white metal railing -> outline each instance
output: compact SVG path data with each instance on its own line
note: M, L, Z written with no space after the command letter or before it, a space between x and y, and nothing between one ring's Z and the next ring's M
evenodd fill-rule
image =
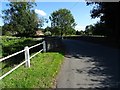
M9 58L24 52L25 54L25 61L24 61L12 69L6 73L4 75L0 76L0 80L7 76L7 75L11 73L22 65L25 64L26 64L26 67L30 67L30 59L37 55L39 53L43 51L46 52L46 45L44 40L43 42L30 47L27 46L23 49L25 50L22 50L13 54L8 56L1 59L0 58L0 62L1 62ZM29 50L42 44L43 44L43 49L41 49L41 50L34 54L30 57Z

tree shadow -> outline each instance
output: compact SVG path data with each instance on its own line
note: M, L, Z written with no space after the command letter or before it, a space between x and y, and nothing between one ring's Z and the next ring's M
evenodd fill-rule
M120 60L119 55L119 49L115 49L107 47L102 46L98 44L94 44L82 41L70 40L64 40L64 44L65 42L67 52L65 56L67 58L75 58L75 59L83 61L87 63L91 63L91 66L89 67L83 68L85 69L78 68L76 69L76 73L83 74L81 73L85 73L89 75L87 76L98 77L97 79L91 79L91 81L95 82L99 82L101 86L95 87L93 88L120 88L120 69L119 65L120 61L118 60ZM80 83L76 84L79 85L79 84Z

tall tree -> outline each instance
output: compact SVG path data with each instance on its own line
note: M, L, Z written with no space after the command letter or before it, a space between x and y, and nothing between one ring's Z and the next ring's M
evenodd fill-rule
M54 33L56 35L62 35L60 36L65 35L67 35L75 33L75 29L74 28L76 24L75 23L74 17L73 16L70 11L71 10L64 9L60 9L58 10L53 12L49 18L51 21L52 33Z
M0 26L0 37L2 34L2 26Z
M17 34L21 36L31 36L35 34L35 32L40 25L42 25L42 24L41 20L39 20L36 13L32 9L36 4L33 2L10 2L9 5L9 9L3 11L4 15L3 17L4 21L3 31L5 31L3 32L9 31L13 33Z
M88 3L88 5L91 4L95 4L95 5L92 11L91 12L91 17L93 18L100 17L100 21L105 24L105 29L107 33L107 36L113 37L117 37L118 39L120 31L119 28L119 19L120 13L119 15L120 2L91 2L93 3Z
M106 31L105 23L100 22L96 22L98 23L94 24L94 29L93 34L96 35L102 35L107 36L109 32L108 31L107 29Z
M92 25L87 25L85 28L85 34L90 35L92 35L94 30L94 26Z

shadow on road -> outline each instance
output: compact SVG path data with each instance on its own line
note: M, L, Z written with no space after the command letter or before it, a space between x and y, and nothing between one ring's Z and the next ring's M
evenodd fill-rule
M99 88L104 88L108 87L113 88L117 88L119 87L120 89L120 74L119 70L120 70L119 64L120 60L119 55L119 49L115 49L99 45L100 44L95 44L81 41L79 40L80 41L74 40L65 40L63 41L66 46L66 53L65 57L68 58L75 58L71 60L80 60L80 62L82 62L86 63L86 67L85 65L84 68L78 68L76 69L76 73L81 74L87 74L88 77L92 77L90 79L93 83L92 82L90 86L94 85L94 83L100 83L95 85L99 85L94 87ZM77 83L78 87L80 84L81 83Z

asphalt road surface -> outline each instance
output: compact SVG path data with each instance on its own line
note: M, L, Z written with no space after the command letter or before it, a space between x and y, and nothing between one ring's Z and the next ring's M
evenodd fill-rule
M120 75L119 70L120 72L119 64L120 60L119 55L119 49L112 48L103 46L98 44L95 44L87 42L74 40L63 40L64 43L66 47L66 51L65 60L61 68L61 70L57 78L56 84L57 82L56 88L115 88L119 87L120 83Z

